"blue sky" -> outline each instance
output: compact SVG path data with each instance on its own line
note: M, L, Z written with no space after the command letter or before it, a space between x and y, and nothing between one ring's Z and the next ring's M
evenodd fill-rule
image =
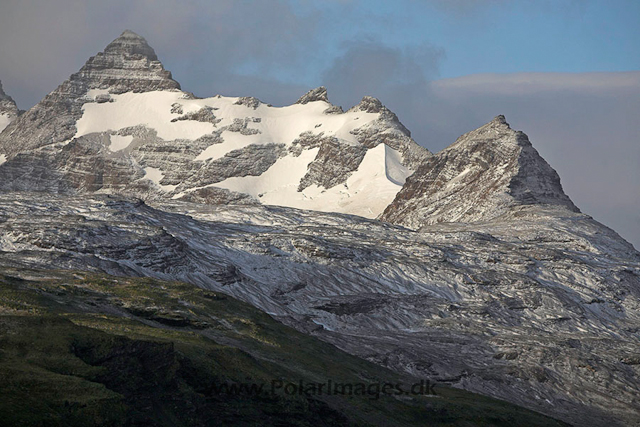
M476 0L431 1L409 0L401 1L363 0L354 1L291 2L301 16L317 14L318 9L323 11L319 38L326 44L329 55L334 57L340 54L345 40L370 40L397 48L415 48L426 43L443 51L443 57L438 66L438 77L446 78L481 73L621 71L640 69L640 1L632 0L623 1L557 0L524 1ZM309 71L309 77L316 77L319 66Z
M145 0L1 0L0 5L0 81L22 109L30 108L127 28L144 36L184 89L203 97L215 95L254 96L274 105L290 104L312 87L327 85L330 101L348 109L366 95L376 96L397 114L418 143L437 153L461 135L504 113L512 127L525 131L542 156L558 171L566 192L582 210L615 229L640 249L640 4L638 0Z

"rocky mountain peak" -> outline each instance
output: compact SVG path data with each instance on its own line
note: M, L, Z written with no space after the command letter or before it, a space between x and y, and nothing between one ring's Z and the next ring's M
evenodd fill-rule
M155 52L148 44L144 38L131 31L126 30L106 47L104 51L89 59L79 72L70 77L70 84L77 86L79 93L91 89L108 89L110 93L141 92L160 90L180 89L179 83L173 80L170 72L164 69Z
M498 115L489 123L492 123L498 125L504 125L510 128L509 124L508 124L504 115Z
M370 113L380 113L388 110L382 103L381 101L374 97L370 96L364 96L360 102L360 103L350 109L349 111L358 111Z
M462 136L452 145L426 160L409 179L394 201L380 217L385 220L413 228L441 222L472 222L489 220L509 212L514 206L529 205L560 205L574 212L579 211L563 191L558 174L535 150L524 133L510 128L504 116L497 116L493 120L477 129Z
M108 45L105 49L104 53L111 53L120 54L125 53L129 55L142 55L153 61L157 61L158 59L155 51L151 48L143 37L129 30L125 30L122 34Z
M13 109L15 109L17 114L17 107L14 100L8 95L4 92L1 80L0 83L0 108Z
M171 73L164 69L155 52L148 44L144 38L127 29L101 52L90 58L81 69L48 95L38 104L10 124L6 132L0 136L0 153L9 158L22 151L70 140L76 133L76 123L82 116L82 108L85 103L96 101L88 95L90 90L103 90L111 94L121 94L127 92L146 92L162 90L180 90L180 84L172 79Z
M3 100L9 98L7 94L5 93L3 89L2 83L0 80L0 100Z
M304 105L310 102L320 101L329 102L326 87L320 85L320 87L310 90L297 101L296 104L300 104Z

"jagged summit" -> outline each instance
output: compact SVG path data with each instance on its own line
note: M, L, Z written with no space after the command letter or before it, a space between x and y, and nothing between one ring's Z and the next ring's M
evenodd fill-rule
M378 113L386 111L389 111L383 104L380 100L374 97L370 96L364 96L360 102L348 111L358 111L370 113Z
M102 91L102 101L109 101L109 94L119 94L127 92L145 92L163 90L180 90L180 84L173 80L170 72L164 69L155 52L148 44L144 38L127 29L101 52L90 58L81 69L48 95L38 104L7 126L7 131L0 135L0 154L4 154L9 158L22 151L70 140L76 133L76 123L82 115L82 108L85 103L96 101L95 96L89 96L92 90Z
M490 220L507 212L514 206L525 205L560 205L574 212L580 212L561 188L559 175L538 153L523 132L511 129L504 116L500 115L485 125L460 137L455 143L429 159L421 165L381 216L385 220L413 228L441 222L470 222Z
M502 124L507 126L510 127L506 120L506 117L503 115L498 115L491 121L497 124Z
M0 80L0 114L7 113L10 111L14 111L17 116L18 110L17 106L14 100L10 96L5 93L3 89L2 83Z
M11 99L8 95L4 92L1 80L0 81L0 100Z
M310 102L320 101L329 102L326 87L320 85L320 87L310 90L297 101L296 104L306 104Z

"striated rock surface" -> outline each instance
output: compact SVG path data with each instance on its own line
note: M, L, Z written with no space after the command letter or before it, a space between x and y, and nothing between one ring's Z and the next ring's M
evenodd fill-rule
M318 101L329 102L326 87L322 86L311 90L301 97L295 104L300 104L304 105L310 102L314 102Z
M0 196L0 265L50 269L96 270L123 276L148 276L169 280L177 279L232 295L263 310L284 323L329 342L353 354L401 372L510 401L579 426L634 426L640 424L639 338L640 329L640 254L615 233L587 216L556 205L519 205L496 221L466 224L456 223L428 225L419 232L354 216L261 206L213 206L162 201L154 208L138 201L109 196L66 197L12 192Z
M403 188L381 216L381 219L412 228L443 222L472 222L492 220L508 212L517 205L558 205L575 212L579 211L563 191L558 175L533 147L525 134L511 129L503 116L497 116L494 120L476 130L463 135L452 145L425 161L407 181Z
M386 367L516 403L577 425L639 425L640 254L614 232L580 212L563 192L558 175L538 154L523 133L512 130L501 115L434 156L416 144L396 116L377 99L368 96L347 112L329 103L325 87L312 90L294 105L276 108L252 98L216 97L201 99L180 90L143 39L127 31L33 109L13 121L0 135L0 266L95 270L117 275L179 279L201 287L223 291L259 307L283 322Z

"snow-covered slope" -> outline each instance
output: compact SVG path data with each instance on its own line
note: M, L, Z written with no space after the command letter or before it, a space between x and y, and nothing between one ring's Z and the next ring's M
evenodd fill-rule
M33 109L10 130L18 133L16 144L0 137L0 153L8 160L0 172L3 189L30 189L34 190L124 192L145 198L183 199L211 203L235 201L254 202L375 217L391 202L411 173L430 153L416 144L394 114L373 98L365 97L361 103L347 112L329 103L324 87L312 90L293 105L280 108L265 104L254 98L217 97L201 99L180 90L143 38L126 31L101 54L89 60L83 68ZM64 133L60 134L60 126L50 128L32 119L34 115L64 122ZM60 113L61 105L73 105L71 112ZM38 178L28 172L38 170Z

